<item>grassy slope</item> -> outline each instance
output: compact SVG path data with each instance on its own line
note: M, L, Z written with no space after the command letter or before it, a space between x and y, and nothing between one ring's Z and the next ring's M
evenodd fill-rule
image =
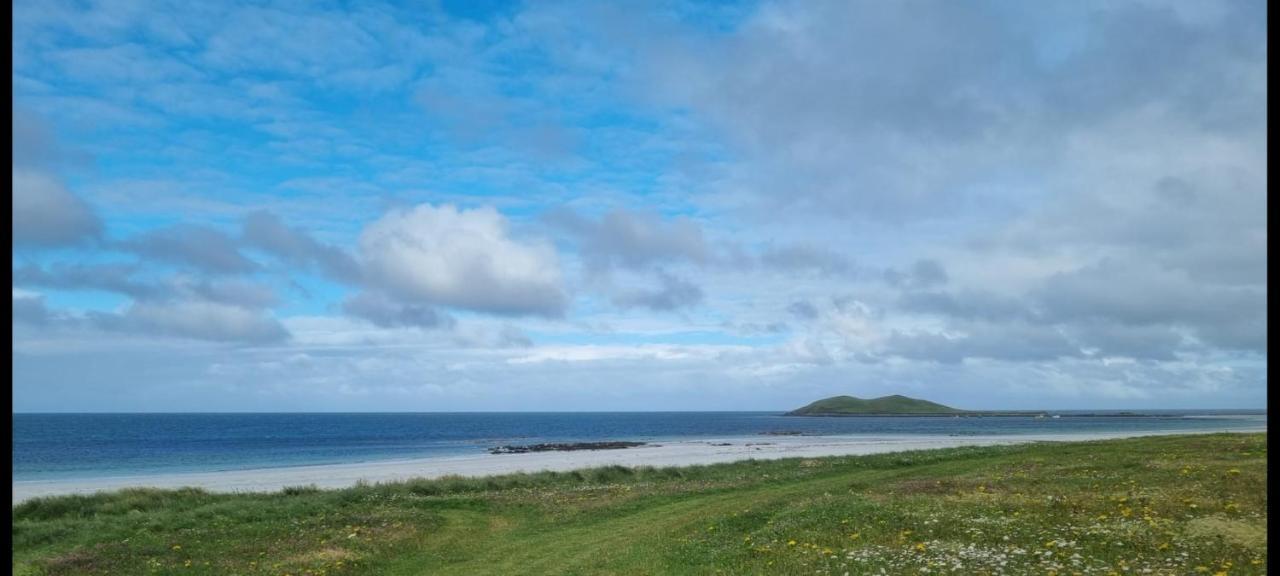
M964 411L924 400L915 399L899 395L870 399L861 399L850 396L837 396L817 401L788 414L795 415L842 414L943 414L960 413Z
M517 574L805 574L914 573L932 563L931 573L1133 574L1150 567L1155 574L1216 573L1262 573L1266 559L1266 435L1218 434L1014 447L965 448L871 456L750 462L699 467L632 470L614 467L577 472L411 482L334 491L294 490L276 494L216 495L195 491L144 491L39 500L15 507L13 565L17 574Z

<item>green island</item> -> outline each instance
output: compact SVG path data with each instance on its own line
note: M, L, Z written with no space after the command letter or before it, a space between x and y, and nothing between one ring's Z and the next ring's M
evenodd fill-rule
M956 448L861 456L791 459L673 468L606 467L569 472L408 481L331 490L297 487L274 493L220 494L194 489L168 490L141 489L30 500L12 508L12 567L18 575L115 574L287 575L292 576L462 574L933 574L1263 574L1267 565L1267 442L1265 433L1221 433L1095 441Z
M979 411L958 409L925 400L912 398L900 395L894 395L871 399L863 399L851 396L843 395L819 400L798 409L785 413L786 416L973 416L1048 416L1044 411Z

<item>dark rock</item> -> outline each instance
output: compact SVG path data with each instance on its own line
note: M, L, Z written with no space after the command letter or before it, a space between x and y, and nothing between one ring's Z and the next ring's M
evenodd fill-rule
M621 449L641 446L647 444L643 442L610 441L605 442L557 443L547 443L527 445L509 445L493 447L488 450L492 454L512 454L536 452Z

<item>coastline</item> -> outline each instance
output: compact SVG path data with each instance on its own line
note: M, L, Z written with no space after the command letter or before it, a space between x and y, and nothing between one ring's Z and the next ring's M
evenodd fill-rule
M481 476L548 470L561 471L610 465L662 467L725 463L743 460L857 455L966 446L1008 445L1035 442L1070 442L1159 435L1205 434L1227 432L1266 432L1266 425L1253 428L1229 428L1189 431L1185 430L967 436L913 435L805 436L761 436L671 441L620 450L491 454L227 471L159 474L143 476L53 480L13 481L13 505L36 497L71 494L83 494L134 487L171 488L194 486L217 492L271 492L290 486L313 485L322 488L343 488L364 481L374 483L452 475Z

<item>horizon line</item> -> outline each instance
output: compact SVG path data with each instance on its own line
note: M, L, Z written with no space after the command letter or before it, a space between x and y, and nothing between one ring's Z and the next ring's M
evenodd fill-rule
M308 411L11 411L12 415L130 415L153 414L176 415L281 414L632 414L655 413L772 413L790 412L792 410L486 410L398 411L371 410L367 411L342 411L330 410ZM1087 410L1103 412L1132 411L1243 411L1266 412L1268 408L1187 408L1173 407L1171 408L1009 408L961 409L970 412L1031 412L1082 411ZM914 416L917 414L902 414L902 416Z

